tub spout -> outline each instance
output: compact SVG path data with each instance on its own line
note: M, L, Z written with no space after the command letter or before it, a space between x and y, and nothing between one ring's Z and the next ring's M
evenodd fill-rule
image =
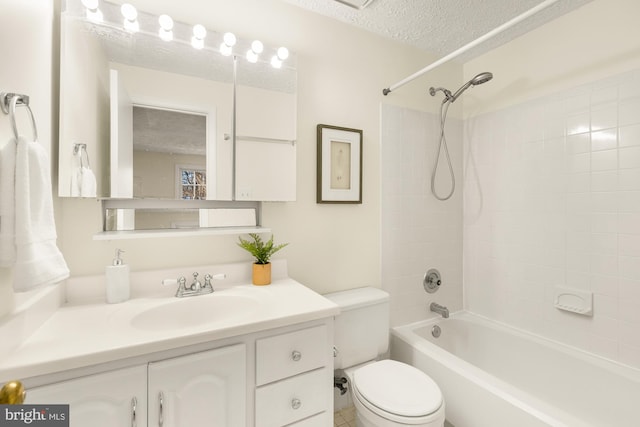
M449 311L447 307L445 306L440 305L434 302L433 301L430 305L430 311L435 312L441 314L443 318L448 318L449 316Z

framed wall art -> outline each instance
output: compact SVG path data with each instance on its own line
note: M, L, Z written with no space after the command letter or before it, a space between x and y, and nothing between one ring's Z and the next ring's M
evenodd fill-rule
M327 125L319 124L317 128L317 203L362 203L362 157L363 135L362 130Z

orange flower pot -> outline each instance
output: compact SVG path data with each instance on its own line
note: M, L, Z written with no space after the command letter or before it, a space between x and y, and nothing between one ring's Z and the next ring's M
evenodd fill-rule
M258 264L254 263L253 266L252 284L260 286L265 285L269 285L271 282L271 263L263 264Z

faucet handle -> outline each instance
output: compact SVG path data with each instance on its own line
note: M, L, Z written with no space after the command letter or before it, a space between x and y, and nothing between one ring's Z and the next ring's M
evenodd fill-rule
M222 280L226 278L226 274L222 273L213 275L209 274L205 274L205 282L204 286L207 287L212 287L211 280Z
M186 280L184 276L182 276L177 279L165 279L161 281L162 285L166 286L181 285L183 288L186 283Z
M186 280L184 276L182 276L177 279L166 279L162 280L162 284L165 286L178 285L176 292L176 297L181 297L186 290Z

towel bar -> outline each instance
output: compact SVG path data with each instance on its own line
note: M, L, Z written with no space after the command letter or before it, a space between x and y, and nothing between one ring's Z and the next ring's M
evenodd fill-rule
M4 92L0 92L0 108L4 114L8 114L10 117L13 130L17 143L19 136L15 115L17 105L26 106L29 113L32 125L33 137L34 142L38 140L38 136L36 123L34 115L29 105L29 96L22 94Z

